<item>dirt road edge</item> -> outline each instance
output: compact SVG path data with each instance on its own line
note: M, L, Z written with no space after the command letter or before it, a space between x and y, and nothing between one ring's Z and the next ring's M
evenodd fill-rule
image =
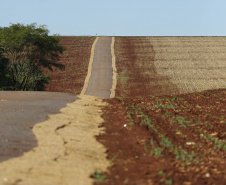
M88 177L96 171L105 171L110 164L106 158L106 150L103 145L98 142L95 137L95 136L104 131L97 126L104 121L101 117L102 112L99 108L107 105L99 98L83 95L85 96L79 96L79 99L72 103L67 104L67 107L61 109L59 114L50 115L48 120L37 124L34 126L33 130L39 145L32 150L24 154L20 157L11 159L0 164L0 185L7 185L17 184L30 185L53 185L91 185L94 180Z
M113 76L112 79L112 86L111 91L110 98L114 98L115 97L115 93L117 82L117 78L116 80L117 75L116 62L115 52L114 51L115 37L112 37L111 51L112 59Z
M97 37L94 42L92 46L91 51L90 59L88 67L88 71L84 84L83 88L80 95L84 95L87 90L88 86L92 71L92 67L94 55L94 52L95 46L99 38L100 37Z

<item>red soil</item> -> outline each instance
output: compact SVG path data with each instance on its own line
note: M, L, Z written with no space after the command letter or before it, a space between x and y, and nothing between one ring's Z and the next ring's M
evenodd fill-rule
M116 63L116 67L119 75L116 93L118 98L106 100L110 105L102 109L105 122L101 125L106 129L106 133L96 137L107 149L107 155L112 165L105 174L106 180L100 184L112 185L127 184L131 185L162 184L175 184L179 185L202 184L226 184L226 172L225 168L226 148L226 89L212 90L197 93L183 94L178 95L178 90L176 86L170 83L167 77L158 75L155 70L154 61L153 56L149 53L143 54L144 46L150 49L151 45L142 38L131 37L131 38L121 37L116 39L115 45ZM139 66L137 61L150 61L152 76L143 74L143 69Z
M124 99L117 98L106 100L110 105L103 109L103 117L105 121L102 126L106 128L106 133L96 137L107 149L108 158L111 162L111 166L105 174L107 179L102 183L107 185L136 184L142 185L151 184L176 184L181 185L200 184L225 184L226 180L225 160L226 142L226 121L225 117L226 113L226 89L212 90L199 93L194 93L177 95L178 90L176 86L170 83L168 78L157 74L155 68L153 54L143 52L143 46L147 47L151 50L151 44L142 38L124 38L116 38L115 48L116 60L116 67L119 74L116 95ZM65 71L55 70L51 72L46 71L45 73L50 75L52 79L51 83L47 87L46 91L66 92L80 94L86 76L90 53L95 37L64 37L61 42L67 49L60 62L66 66ZM150 61L150 68L152 76L146 75L136 61Z
M103 117L105 121L102 126L106 128L106 134L98 136L98 139L107 149L108 160L114 160L106 175L107 179L103 184L109 185L128 184L204 184L224 184L226 181L225 159L226 143L225 141L226 137L226 118L225 120L226 111L225 107L226 101L226 90L214 90L196 94L186 94L175 96L154 96L151 98L129 98L122 101L118 99L106 100L111 105L103 110Z
M61 44L66 47L66 51L62 54L61 58L62 59L58 62L66 66L64 71L57 69L53 71L44 70L44 74L50 75L51 79L50 83L46 87L46 91L57 92L63 92L67 93L80 94L84 84L85 78L87 74L89 61L90 60L91 48L93 43L95 39L95 37L62 37Z

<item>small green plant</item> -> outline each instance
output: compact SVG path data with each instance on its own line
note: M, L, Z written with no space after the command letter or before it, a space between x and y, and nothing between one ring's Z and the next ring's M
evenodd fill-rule
M121 150L119 150L120 155L123 156L124 154L125 153Z
M177 117L173 117L173 121L180 124L180 127L182 127L186 129L188 125L190 128L191 125L189 121L188 120L184 120L186 119L180 116L175 116Z
M84 65L84 69L86 69L88 65L88 63L85 63Z
M194 93L197 95L205 99L207 98L203 95L199 93Z
M117 155L114 155L110 160L110 164L111 166L114 165L114 160L116 159Z
M166 105L160 104L156 104L152 106L154 107L152 108L161 108L172 109L176 108L172 105Z
M101 183L105 181L106 179L106 178L103 172L102 172L98 170L96 170L90 177L95 179L97 182Z
M221 101L222 99L218 96L215 94L211 93L207 91L205 92L212 95L213 95L213 96Z
M144 143L144 149L147 153L148 151L148 145L145 141Z
M187 136L183 134L180 130L176 129L175 128L175 132L180 135L180 136L184 138L187 137Z
M74 72L76 73L72 73L71 76L73 77L78 75L78 73Z
M123 72L125 74L127 74L128 70L126 67Z
M153 99L154 99L156 98L152 95L148 95Z
M128 80L131 78L127 77L121 77L121 78L123 81L123 86L126 87L128 86Z
M155 147L151 149L151 154L153 154L158 158L162 156L163 150L163 149L159 147Z
M121 77L118 75L116 77L117 83L119 81Z
M169 117L171 114L171 112L166 112L165 114Z
M158 170L158 175L162 176L166 176L166 174L163 170L159 169Z
M124 100L120 97L116 96L115 98L121 101L121 104L125 105L123 104L125 104Z
M160 144L159 142L160 147L156 147L154 144L154 140L152 138L150 142L151 146L151 148L150 153L155 155L157 158L161 157L164 152L166 148L168 148L174 153L176 157L175 159L177 160L181 160L186 166L187 162L197 161L199 162L198 156L194 155L196 154L192 152L191 154L187 153L181 146L178 147L171 142L169 138L165 137L152 123L151 119L145 114L141 111L139 111L139 113L141 116L141 123L143 124L147 124L152 130L156 132L161 139ZM188 126L191 127L190 121L186 120L182 117L180 116L176 116L171 119L172 123L175 122L180 123L184 127ZM144 144L144 149L147 153L148 151L149 144L145 143Z
M172 102L168 99L167 100L171 106L175 108L175 107Z
M165 184L168 185L172 185L173 183L172 179L167 179L166 181L165 179Z
M179 98L174 96L172 99L172 101L178 100Z
M204 139L208 142L209 141L213 143L214 145L213 150L215 151L219 151L221 149L225 151L226 151L226 140L220 141L221 140L217 140L219 139L215 137L210 134L209 134L205 131L204 131L201 129L196 129L196 132L197 130L200 134L200 139Z
M174 96L171 100L171 101L175 101L178 100L186 107L187 107L189 106L185 103L183 98L179 98Z
M161 117L164 121L166 119L165 116L166 115L162 115Z

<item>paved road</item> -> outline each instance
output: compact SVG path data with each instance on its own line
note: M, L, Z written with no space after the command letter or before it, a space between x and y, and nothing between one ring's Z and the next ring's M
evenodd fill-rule
M112 87L112 81L113 73L112 64L111 45L112 41L112 37L99 37L99 38L95 46L94 52L94 56L92 68L92 72L87 90L84 95L89 95L104 98L110 98L110 90Z
M20 156L22 153L30 150L38 144L32 132L32 127L37 123L44 121L48 118L48 115L58 113L61 108L65 107L67 103L72 102L78 98L72 94L49 92L20 92L0 91L0 162L1 162L10 158Z

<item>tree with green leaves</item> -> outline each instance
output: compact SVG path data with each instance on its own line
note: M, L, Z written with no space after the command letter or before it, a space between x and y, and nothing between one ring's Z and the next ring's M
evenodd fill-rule
M2 73L5 77L9 76L7 88L11 90L43 90L44 86L49 80L49 76L42 73L42 68L47 68L52 71L54 67L64 70L64 66L58 62L60 58L60 54L62 54L64 50L64 47L60 45L60 39L57 35L49 36L49 31L44 25L38 26L34 23L29 25L17 24L12 24L8 27L0 28L0 45L1 49L0 54L0 66L5 66L1 68L4 69L4 74ZM1 51L2 53L2 60L1 57Z
M9 84L10 84L10 80L11 79L7 78L6 71L8 63L8 59L5 58L3 52L4 51L2 46L0 44L0 90L4 90L8 88L5 87Z

